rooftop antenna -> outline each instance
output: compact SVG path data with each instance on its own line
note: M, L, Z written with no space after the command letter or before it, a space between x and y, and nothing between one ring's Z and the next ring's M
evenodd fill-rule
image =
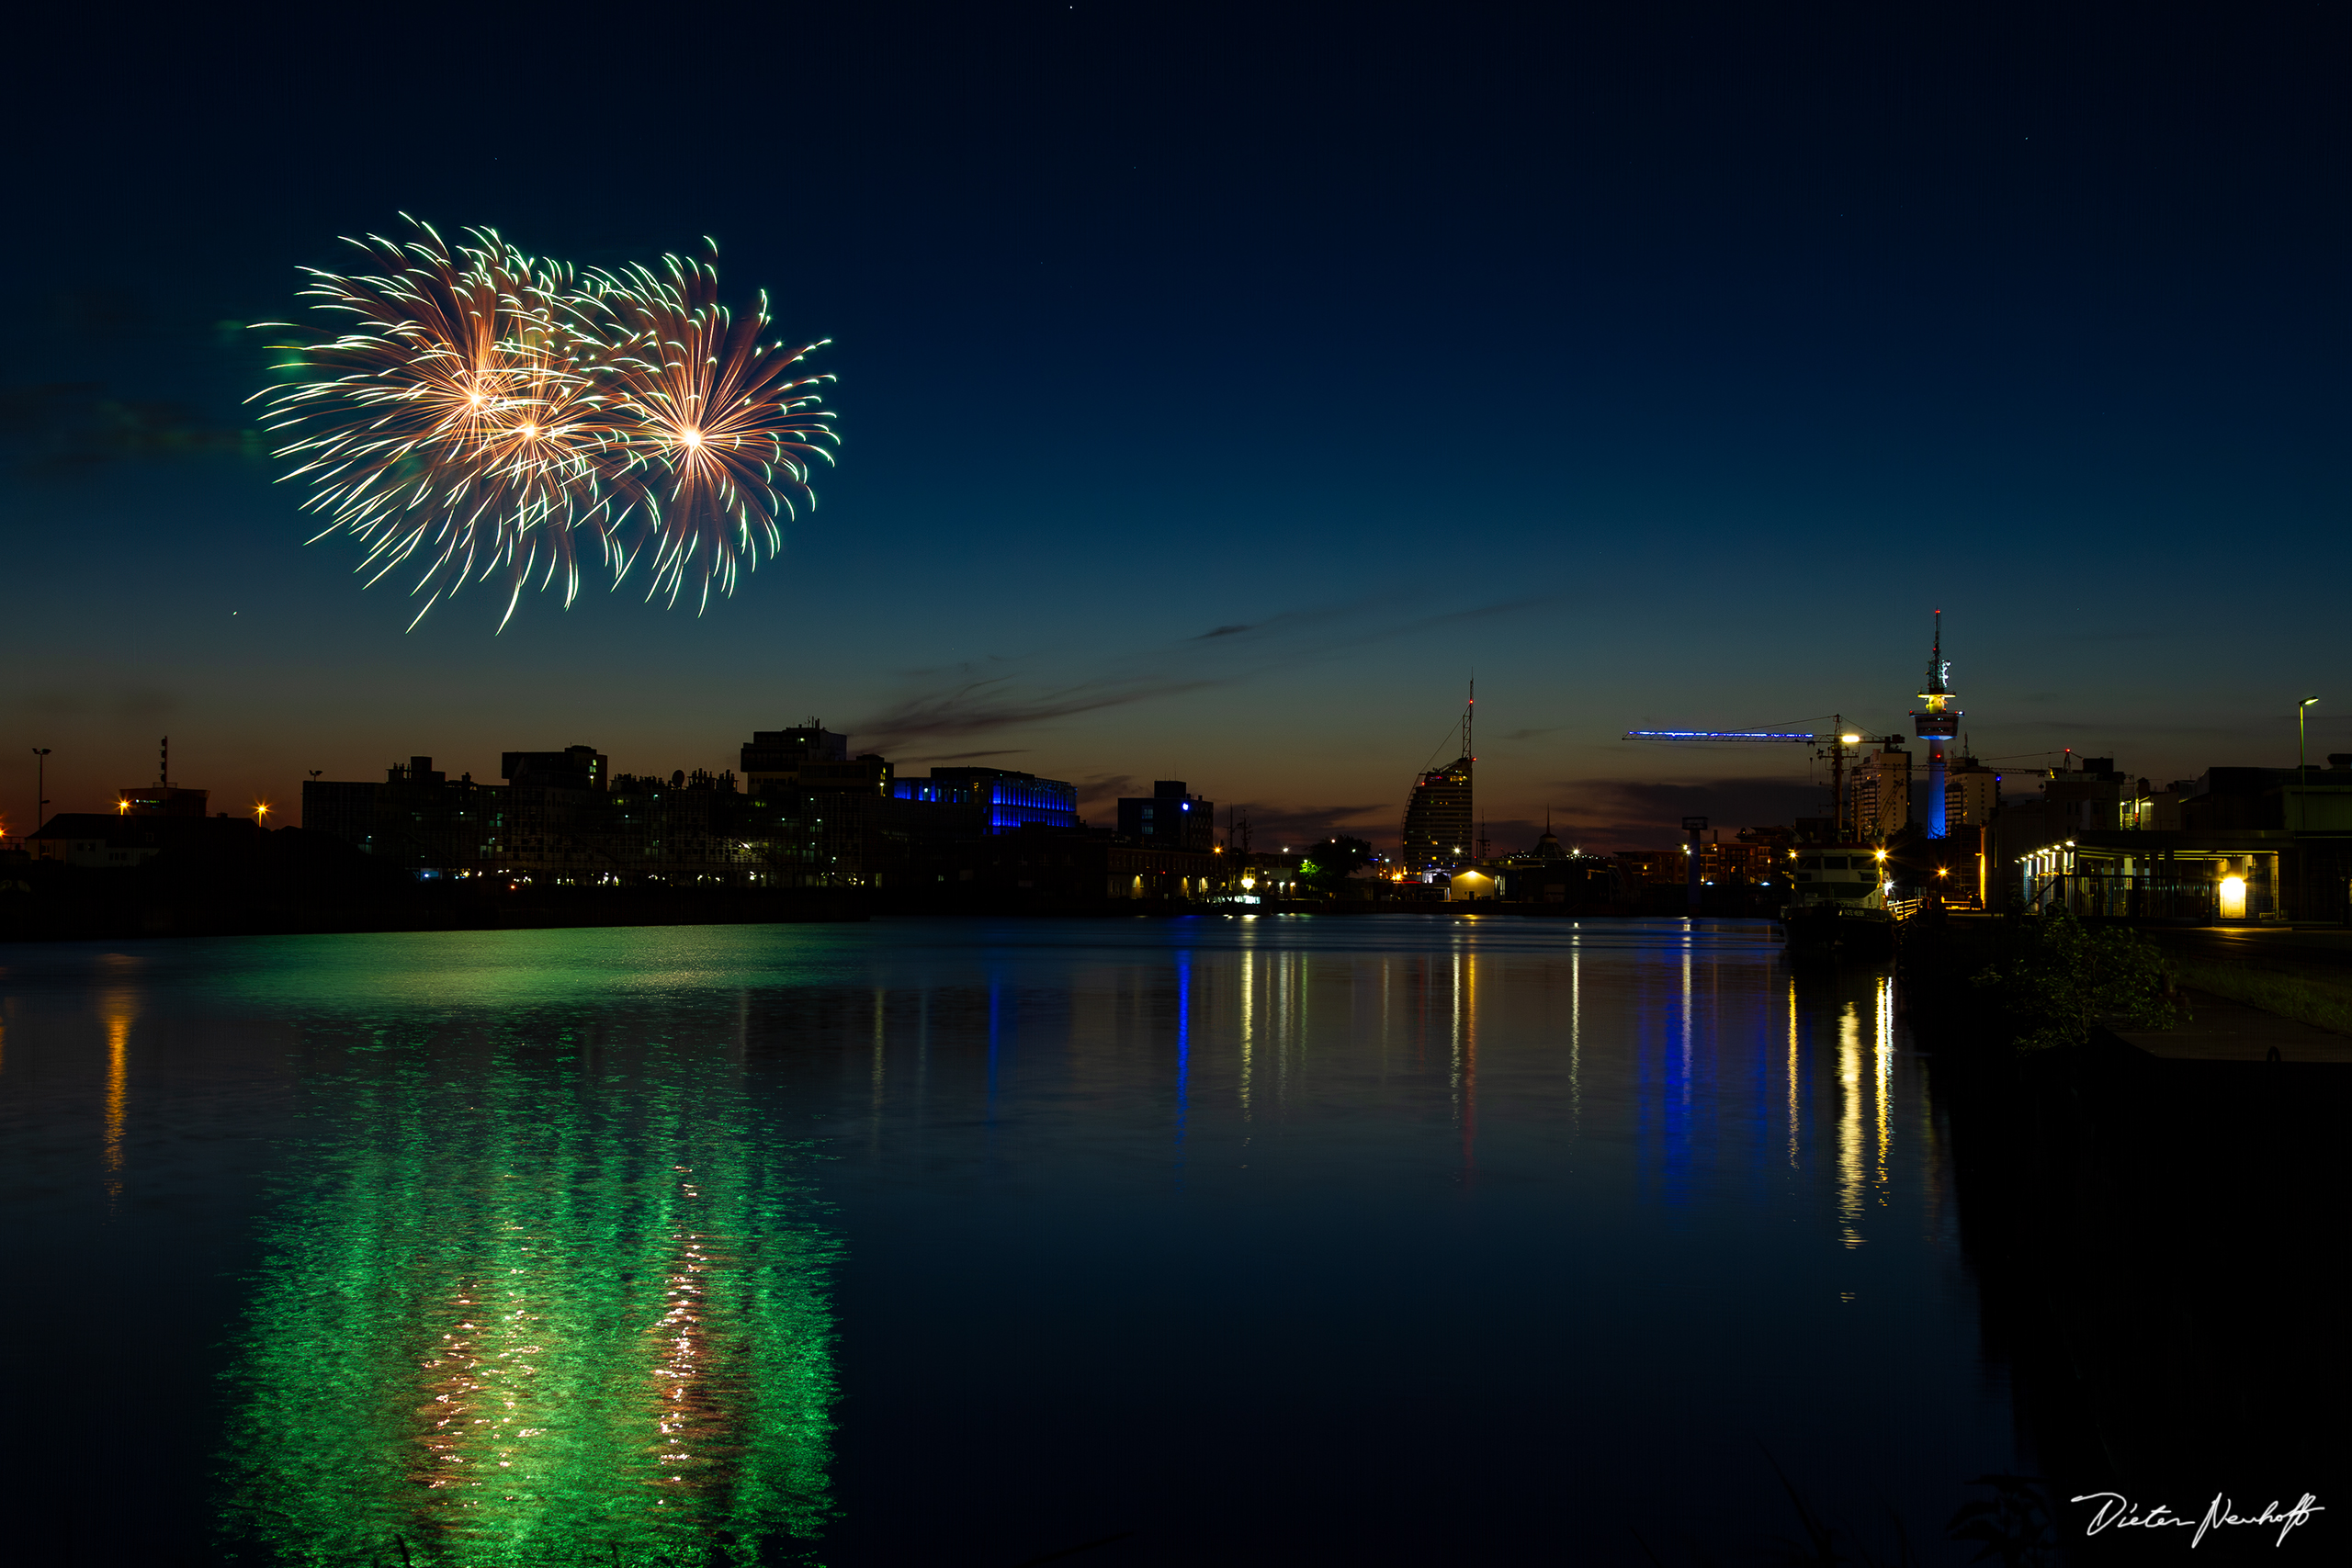
M168 788L169 783L168 752L168 735L160 739L161 771L158 784Z
M1463 754L1464 758L1475 762L1476 759L1473 745L1473 722L1475 716L1475 677L1469 682L1468 701L1465 709L1463 730L1464 736Z

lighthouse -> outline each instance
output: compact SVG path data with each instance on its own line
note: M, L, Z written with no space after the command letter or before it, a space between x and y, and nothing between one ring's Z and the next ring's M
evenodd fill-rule
M1957 734L1958 721L1962 716L1948 685L1949 665L1940 656L1940 609L1935 612L1934 633L1924 691L1917 694L1926 706L1913 713L1915 734L1928 743L1928 763L1927 814L1927 835L1931 840L1948 838L1946 798L1946 741Z

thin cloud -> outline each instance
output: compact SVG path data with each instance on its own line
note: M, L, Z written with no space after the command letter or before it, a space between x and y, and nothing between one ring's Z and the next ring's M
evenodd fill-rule
M1111 670L1091 680L1047 685L1022 679L1020 660L994 655L948 669L905 671L906 678L927 682L950 677L931 690L913 693L852 727L862 747L880 750L964 738L1127 706L1245 682L1264 671L1374 643L1403 638L1545 604L1555 596L1541 594L1402 619L1390 613L1394 602L1367 599L1316 608L1288 611L1249 624L1234 624L1111 660ZM1234 651L1174 653L1213 638ZM1173 663L1189 671L1182 680L1161 673ZM1040 649L1031 656L1042 661L1055 654ZM1239 642L1227 641L1244 632L1253 634Z
M1506 854L1533 850L1544 829L1543 820L1508 817L1479 824L1480 835L1487 838L1494 853ZM1568 824L1555 820L1553 830L1565 845L1581 845L1581 840L1570 838Z
M2181 737L2239 737L2262 729L2261 718L2267 716L2272 725L2292 728L2292 714L2272 716L2258 716L2251 722L2233 725L2193 725L2154 722L2130 724L2130 734L2140 739L2154 736ZM2111 717L2097 719L2072 718L2007 721L1999 727L2002 731L2055 732L2078 736L2097 736L2116 721ZM2094 740L2074 746L2079 751L2086 743L2096 749L2109 743Z
M1077 784L1077 797L1081 807L1091 804L1113 803L1121 798L1141 796L1145 788L1134 775L1122 773L1092 775Z
M107 396L97 383L59 383L0 389L0 442L13 452L16 468L30 474L58 475L123 461L182 458L224 453L260 454L259 433L217 425L191 407L165 401L119 400Z
M863 745L883 750L912 739L979 735L1012 727L1078 716L1162 698L1219 683L1210 680L1138 680L1084 682L1045 692L1025 694L1012 688L1011 677L997 677L946 691L910 697L854 728Z
M1743 828L1788 825L1800 816L1827 816L1829 804L1826 783L1781 777L1735 777L1692 784L1616 779L1559 781L1551 785L1567 807L1554 827L1563 839L1586 847L1658 848L1682 841L1681 819L1686 816L1707 816L1711 827L1728 838Z
M146 723L166 720L178 710L183 700L181 694L148 685L126 685L109 688L94 684L89 686L55 686L21 695L16 705L46 720L108 719L113 721Z

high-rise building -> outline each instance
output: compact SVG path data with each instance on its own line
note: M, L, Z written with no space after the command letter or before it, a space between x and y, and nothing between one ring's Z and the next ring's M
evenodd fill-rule
M1877 751L1856 761L1848 777L1849 806L1848 819L1855 838L1866 841L1882 841L1902 829L1910 821L1909 796L1912 756L1901 748L1883 746Z
M1474 760L1465 754L1443 767L1420 775L1414 785L1403 825L1402 862L1408 870L1420 871L1453 866L1471 859L1475 839L1472 772Z
M1999 799L2000 774L1973 756L1962 755L1948 770L1945 787L1945 818L1948 831L1985 827L1989 823Z

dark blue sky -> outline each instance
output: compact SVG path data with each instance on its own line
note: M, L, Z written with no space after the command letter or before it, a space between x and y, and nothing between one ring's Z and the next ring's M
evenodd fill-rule
M978 754L1110 793L1165 775L1299 832L1340 820L1386 835L1476 672L1482 798L1503 843L1551 805L1585 838L1630 845L1688 808L1739 823L1811 807L1802 752L1637 749L1611 738L1634 725L1789 721L1839 711L1871 728L1902 722L1938 605L1977 751L2007 756L2073 745L2154 777L2293 758L2292 699L2317 691L2313 753L2352 748L2346 645L2346 50L2325 7L1281 7L976 6L525 13L516 20L88 15L28 39L9 118L13 195L0 743L51 746L58 806L94 807L150 773L155 735L229 807L423 752L487 777L501 749L596 743L624 770L727 765L747 733L817 714L910 766ZM335 265L337 234L391 230L402 210L586 264L645 259L716 237L729 293L769 288L786 333L833 338L843 460L780 561L700 619L622 598L528 601L503 636L489 591L445 602L413 635L398 588L358 589L347 540L310 546L296 496L237 447L263 341L233 324L288 314L297 264ZM0 762L11 830L29 810L30 772Z

